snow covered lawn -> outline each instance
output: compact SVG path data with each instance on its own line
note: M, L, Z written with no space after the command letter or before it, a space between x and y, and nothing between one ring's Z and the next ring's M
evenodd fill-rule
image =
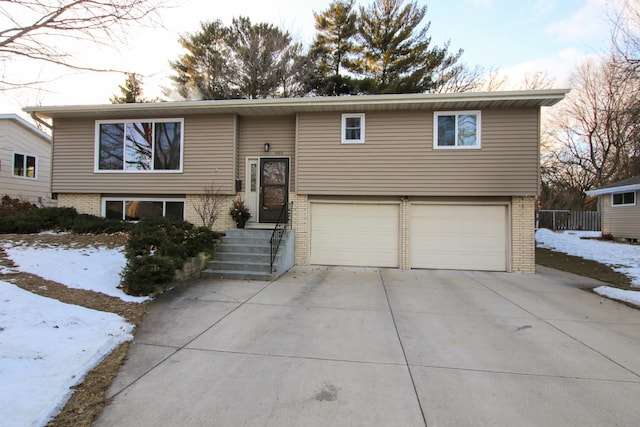
M71 387L76 384L107 355L118 345L131 339L133 326L117 315L68 304L34 294L4 281L0 281L0 385L0 405L3 415L0 424L8 426L42 426L63 407L71 392Z
M118 345L132 339L133 326L119 315L68 304L31 293L0 279L0 385L1 426L42 426L63 407L72 392L71 387L80 382L84 376ZM0 273L8 273L15 270L31 273L67 286L101 292L128 301L141 302L148 298L128 296L117 287L120 282L120 273L125 263L123 249L91 248L31 247L4 243L3 248L17 268L0 268Z
M120 282L120 274L126 262L122 247L118 249L98 248L91 247L83 248L37 247L5 244L4 249L8 256L17 266L18 271L27 272L65 285L69 287L94 291L117 297L125 301L141 302L149 298L129 296L117 287Z
M599 237L601 232L573 231L554 232L547 229L539 229L536 233L536 243L540 247L599 262L609 266L614 270L624 274L631 278L633 287L640 287L640 245L633 245L615 242L592 239L584 239L580 237ZM624 301L640 306L640 291L626 291L606 286L593 289L599 294L607 297Z

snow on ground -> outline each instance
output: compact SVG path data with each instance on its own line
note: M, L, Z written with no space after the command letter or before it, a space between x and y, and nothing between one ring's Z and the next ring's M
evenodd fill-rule
M73 249L57 247L44 247L14 246L10 243L5 243L4 249L8 256L17 266L17 270L37 275L46 279L61 283L69 287L90 290L117 297L125 301L136 302L141 302L149 298L129 296L117 287L120 282L120 274L126 263L123 249L94 248L90 247Z
M627 302L628 303L640 306L640 291L636 291L624 290L610 287L606 286L602 286L592 290L600 295L601 295L609 298Z
M573 231L554 232L547 229L539 229L535 235L538 246L599 262L609 266L613 269L630 277L633 287L640 287L640 245L634 245L609 241L604 241L593 239L584 239L580 237L599 237L601 232ZM601 295L635 304L640 306L640 291L625 291L605 286L593 290Z
M2 414L1 426L42 426L61 409L71 393L71 387L80 382L86 373L94 367L118 345L131 339L133 326L118 315L89 309L36 295L4 281L0 281L0 385L0 406ZM58 263L57 270L66 270L66 265Z

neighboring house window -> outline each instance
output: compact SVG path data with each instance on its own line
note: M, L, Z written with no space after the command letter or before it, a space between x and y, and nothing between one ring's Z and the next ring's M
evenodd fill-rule
M117 198L103 199L103 216L107 218L131 221L137 221L143 219L150 218L169 217L173 218L184 219L184 210L185 204L184 200L178 199L167 199L163 200L151 199Z
M365 114L342 114L342 134L341 143L365 143Z
M161 120L131 121L98 121L96 127L96 171L152 172L165 171L180 172L182 168L183 138L183 119L163 119Z
M636 192L612 193L612 206L616 206L635 205L636 203Z
M36 179L37 177L36 171L37 165L37 157L29 155L20 153L14 153L13 162L13 175L17 177L22 177Z
M462 149L475 148L480 148L480 128L480 111L461 111L457 112L434 112L434 148L458 148Z

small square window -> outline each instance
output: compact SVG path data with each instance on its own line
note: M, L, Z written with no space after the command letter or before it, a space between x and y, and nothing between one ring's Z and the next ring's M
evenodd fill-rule
M19 153L14 153L13 162L13 175L17 177L21 177L35 179L37 178L37 157Z
M458 149L480 148L480 111L462 111L458 112L434 112L434 148L439 149L447 148Z
M341 143L364 143L365 139L365 114L342 114L342 131Z

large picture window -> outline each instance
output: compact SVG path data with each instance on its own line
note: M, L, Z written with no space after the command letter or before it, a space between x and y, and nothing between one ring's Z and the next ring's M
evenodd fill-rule
M13 176L20 177L36 179L37 177L36 173L37 161L37 157L29 155L20 153L14 153L13 158Z
M480 148L480 111L461 111L457 112L434 112L434 148L463 148Z
M630 206L636 204L636 191L631 191L633 192L615 193L612 194L612 206L626 206L624 205Z
M97 161L96 170L101 171L148 172L167 171L180 172L182 168L183 130L183 119L163 119L161 120L135 121L103 121L97 122L97 146L96 153Z
M103 200L103 216L110 219L114 219L132 221L137 221L142 219L166 217L184 219L184 210L185 202L181 199L145 199L123 198L107 198Z

